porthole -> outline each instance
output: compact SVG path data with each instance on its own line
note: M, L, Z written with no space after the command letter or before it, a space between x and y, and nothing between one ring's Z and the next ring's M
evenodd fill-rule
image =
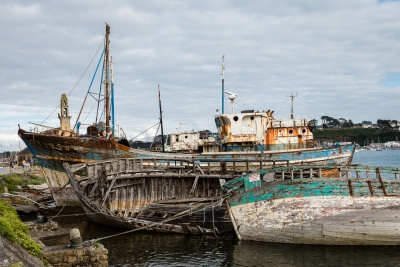
M254 116L251 116L250 119L253 120L254 120Z
M233 119L235 120L233 121L238 121L238 117L236 116L235 115Z
M188 138L187 134L186 136L185 134L185 138Z
M291 128L289 131L289 134L293 134L293 130Z
M302 133L305 133L306 131L306 129L304 129L303 128Z

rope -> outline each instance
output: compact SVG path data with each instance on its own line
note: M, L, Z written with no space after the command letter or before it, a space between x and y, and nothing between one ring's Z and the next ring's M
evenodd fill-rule
M69 198L67 198L67 200L64 204L64 205L61 209L55 216L49 217L49 220L51 218L52 219L56 218L62 211L65 207L69 200Z
M150 129L157 125L158 124L160 123L158 121L157 123L147 129L134 137L129 140L130 141L131 141L142 134L146 132Z
M101 47L103 43L103 38L99 47L89 64L82 75L77 82L73 87L69 93L68 92L68 97L71 94L83 77L92 63L97 54ZM60 106L59 104L51 113L50 115L43 120L40 124L42 124L57 110ZM39 127L39 125L33 129L33 131Z

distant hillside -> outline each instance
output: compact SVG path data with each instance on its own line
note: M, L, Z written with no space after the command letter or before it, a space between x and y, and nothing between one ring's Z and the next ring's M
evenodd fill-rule
M330 128L328 129L322 129L314 130L314 140L322 142L324 141L341 142L349 142L349 141L357 143L361 145L368 144L372 142L377 143L379 138L380 143L384 143L384 142L400 140L400 131L369 128Z

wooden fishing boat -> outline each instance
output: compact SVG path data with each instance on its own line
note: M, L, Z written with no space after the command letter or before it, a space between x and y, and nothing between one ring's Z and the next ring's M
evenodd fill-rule
M240 176L244 172L258 169L262 166L268 164L275 165L277 162L257 160L257 162L234 160L226 162L214 161L218 163L219 167L209 161L200 163L183 159L178 160L131 158L121 158L82 164L71 165L64 163L66 173L84 210L93 221L103 224L130 229L141 229L163 232L199 234L213 234L233 232L232 224L222 192L221 186L226 181Z
M394 167L342 166L288 166L265 169L251 173L227 182L222 188L231 195L227 200L234 227L239 239L267 242L334 245L400 245L400 183L398 179L399 169ZM323 175L323 169L333 170L328 174ZM393 177L386 178L390 173Z

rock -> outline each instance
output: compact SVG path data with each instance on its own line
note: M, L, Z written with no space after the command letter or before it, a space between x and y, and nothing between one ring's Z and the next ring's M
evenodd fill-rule
M12 206L15 210L26 213L36 212L40 210L39 209L36 205L31 204L31 205L14 204L13 204Z

